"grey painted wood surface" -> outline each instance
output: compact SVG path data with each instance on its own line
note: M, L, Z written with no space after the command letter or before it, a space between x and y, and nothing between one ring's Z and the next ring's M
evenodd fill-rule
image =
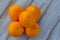
M0 0L0 40L60 40L60 34L59 36L60 32L60 0L10 0L4 1L6 0ZM25 8L30 5L35 5L39 7L41 7L41 9L42 15L40 20L39 23L41 26L41 32L38 36L34 38L31 38L27 37L24 33L21 37L17 38L11 37L8 33L7 28L9 23L12 21L9 17L7 11L8 13L8 8L12 5L14 4L18 4L21 5Z

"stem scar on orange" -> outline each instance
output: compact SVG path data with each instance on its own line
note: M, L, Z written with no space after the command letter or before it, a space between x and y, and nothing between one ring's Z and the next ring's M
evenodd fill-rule
M40 26L36 23L31 27L26 27L25 32L28 37L35 37L39 34L40 30Z
M11 22L8 26L8 32L11 36L16 37L18 37L22 35L24 31L24 30L20 24L18 23L20 22L13 21L15 22Z
M25 9L28 11L29 11L33 12L37 20L39 20L41 16L41 9L39 7L35 6L31 6L33 5L29 6Z
M33 12L27 11L25 11L21 13L19 17L19 21L22 26L27 27L32 27L30 26L34 25L35 21L36 23L36 18L34 16Z
M19 20L19 15L22 14L20 13L24 11L24 8L21 6L16 4L14 5L13 5L9 8L8 13L11 19L15 21Z

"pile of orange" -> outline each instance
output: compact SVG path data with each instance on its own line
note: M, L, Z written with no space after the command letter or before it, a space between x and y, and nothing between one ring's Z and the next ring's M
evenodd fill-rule
M9 8L8 13L10 17L13 21L14 22L11 22L8 26L8 32L11 36L15 37L19 37L20 36L24 33L29 37L36 37L40 32L40 25L36 22L40 19L41 15L41 11L40 8L39 8L36 6L31 5L33 6L28 6L25 10L22 6L15 4L13 5Z

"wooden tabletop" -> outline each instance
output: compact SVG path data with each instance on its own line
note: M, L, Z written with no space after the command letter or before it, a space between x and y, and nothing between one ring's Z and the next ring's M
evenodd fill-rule
M0 0L0 40L60 40L60 0ZM40 9L41 7L41 13L42 15L40 21L39 19L39 23L41 27L41 32L38 36L34 38L31 38L27 37L24 33L21 37L17 38L12 37L8 34L7 27L8 29L8 24L12 21L8 15L8 10L11 5L13 5L14 4L18 4L24 7L25 8L30 5L35 5L39 7Z

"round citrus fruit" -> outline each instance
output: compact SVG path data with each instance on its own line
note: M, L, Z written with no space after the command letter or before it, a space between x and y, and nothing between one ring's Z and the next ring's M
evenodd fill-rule
M25 11L21 13L19 17L19 21L21 25L25 27L29 27L33 25L36 21L36 19L33 14L33 12Z
M10 35L14 37L18 37L22 35L24 31L24 30L20 24L18 23L20 22L13 21L15 22L11 22L8 27L8 31Z
M29 6L29 8L28 6L26 10L33 12L37 20L39 20L41 16L41 9L39 7L35 6Z
M27 27L25 30L26 35L29 37L35 37L39 34L40 30L40 27L37 23L31 27Z
M19 20L19 15L22 14L20 13L24 11L23 7L19 5L15 4L16 5L12 5L9 9L8 13L11 19L15 21Z

